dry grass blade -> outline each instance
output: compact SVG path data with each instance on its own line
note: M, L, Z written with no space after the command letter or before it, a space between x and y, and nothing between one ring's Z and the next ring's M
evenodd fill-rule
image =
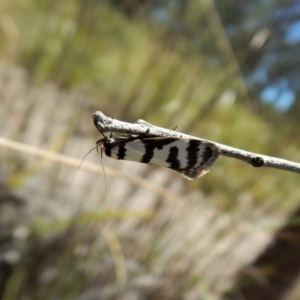
M82 168L89 171L97 173L103 173L102 167L96 164L86 162L81 163L80 159L70 157L70 156L59 154L51 151L45 150L39 148L14 141L1 137L0 138L0 146L5 148L24 153L36 156L59 163L77 168L80 163ZM153 183L136 176L132 175L128 175L111 168L106 167L105 169L106 175L111 176L122 176L128 178L132 183L156 192L178 208L182 208L182 204L180 200L175 194L164 188Z

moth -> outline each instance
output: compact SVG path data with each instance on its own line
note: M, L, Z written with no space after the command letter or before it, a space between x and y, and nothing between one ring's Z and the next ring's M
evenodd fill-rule
M147 133L139 135L118 135L113 138L112 133L110 137L105 136L97 124L96 120L94 119L95 126L104 137L96 142L96 147L98 147L109 157L119 160L127 160L135 162L144 163L164 167L171 169L177 172L187 179L192 180L206 174L218 157L220 152L219 148L216 144L195 139L168 137L160 137L151 135Z

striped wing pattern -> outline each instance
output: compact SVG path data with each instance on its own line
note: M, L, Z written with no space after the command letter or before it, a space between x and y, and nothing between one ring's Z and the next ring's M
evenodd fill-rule
M150 164L169 168L179 173L186 178L191 180L199 177L207 173L219 155L219 148L215 144L208 142L203 142L199 140L191 139L183 139L168 137L143 137L138 136L134 137L105 138L97 142L103 149L106 155L112 158Z

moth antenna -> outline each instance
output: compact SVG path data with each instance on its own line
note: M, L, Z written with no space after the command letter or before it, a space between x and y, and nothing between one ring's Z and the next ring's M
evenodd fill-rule
M101 160L101 164L103 171L105 182L105 194L108 202L109 200L108 195L107 180L104 166L103 161L103 150L99 141L97 141L96 146L89 150L84 156L77 168L78 169L79 169L83 162L86 157L95 149L96 149L99 155L99 147L101 148L100 152Z
M78 169L79 169L83 162L86 157L90 154L92 150L97 149L98 152L98 145L96 146L91 149L85 154L77 168Z
M101 147L100 157L101 155L101 163L103 171L105 182L105 194L108 202L109 200L108 195L107 180L104 166L103 161L103 150Z
M105 194L108 202L109 200L108 195L107 180L104 166L103 161L103 146L105 142L108 139L107 136L103 134L103 132L99 130L100 134L104 137L96 142L96 147L95 147L92 149L96 148L97 150L98 155L99 153L99 149L100 147L101 164L103 171L105 182ZM111 131L110 137L112 137L112 133Z
M176 125L173 130L174 131L179 127Z

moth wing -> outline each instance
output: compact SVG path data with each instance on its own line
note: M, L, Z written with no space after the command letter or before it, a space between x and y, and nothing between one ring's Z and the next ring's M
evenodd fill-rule
M128 152L126 156L126 159L137 161L137 158L141 162L169 168L177 172L187 179L192 180L206 174L219 156L219 147L213 143L190 139L164 138L155 138L147 138L130 142L127 144Z
M200 177L204 175L209 172L211 167L217 159L219 155L220 150L218 146L212 143L206 142L204 142L201 146L201 147L198 154L198 161L193 167L177 171L178 172L184 177L190 180L192 180Z
M106 145L106 154L110 157L115 159L128 160L137 162L141 162L142 157L145 152L145 145L139 140L141 139L131 140L129 141L125 139L117 139L117 140L108 145Z
M109 145L110 155L107 156L117 159L121 159L150 164L169 168L179 173L184 177L190 180L200 177L209 172L210 168L219 156L219 147L213 143L190 139L167 138L159 137L151 137L149 138L139 138L132 140L119 139Z

